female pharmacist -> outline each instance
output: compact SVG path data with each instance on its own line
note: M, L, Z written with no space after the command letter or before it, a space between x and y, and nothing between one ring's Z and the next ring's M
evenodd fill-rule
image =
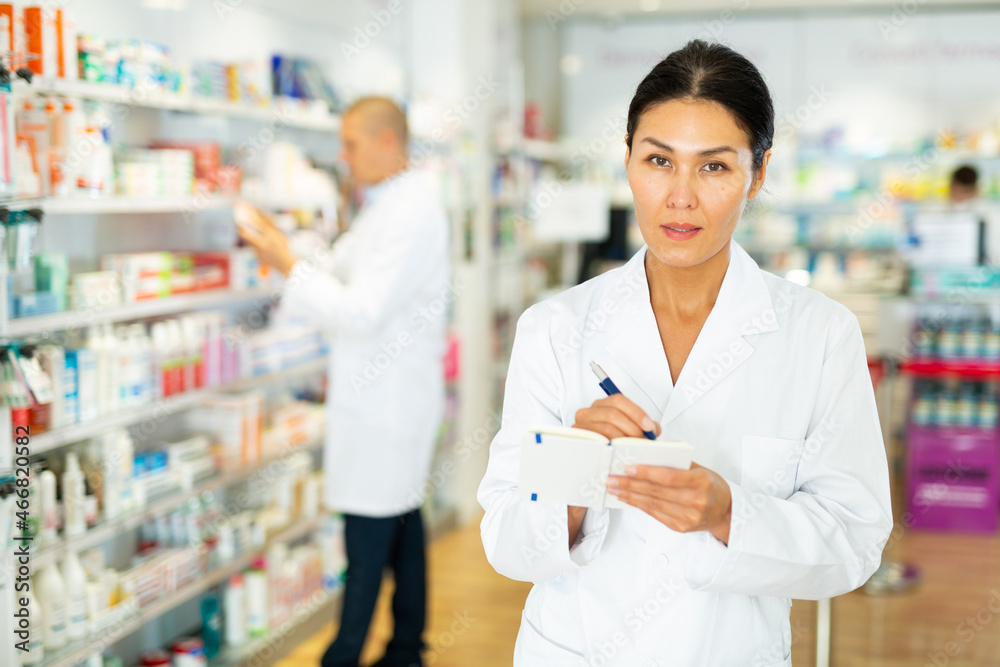
M515 649L514 665L651 665L729 667L790 666L789 598L815 599L841 594L860 586L876 568L891 526L887 465L859 325L849 311L818 293L763 272L731 236L745 206L763 187L775 118L768 88L756 67L730 48L694 41L657 64L638 87L628 111L626 169L645 245L627 264L528 309L519 322L507 382L501 429L491 446L489 466L478 493L483 508L482 537L488 559L500 574L535 584L526 601ZM653 430L667 440L691 443L696 463L690 470L638 466L608 480L608 489L631 508L597 511L518 499L516 492L521 441L528 429L542 425L577 426L611 438ZM623 393L605 398L588 364L595 360Z

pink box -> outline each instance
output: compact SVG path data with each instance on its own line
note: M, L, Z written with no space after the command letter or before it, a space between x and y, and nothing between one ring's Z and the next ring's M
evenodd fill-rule
M996 532L1000 510L1000 432L996 429L941 428L911 426L908 430L907 473L908 507L912 517L913 527L963 532Z

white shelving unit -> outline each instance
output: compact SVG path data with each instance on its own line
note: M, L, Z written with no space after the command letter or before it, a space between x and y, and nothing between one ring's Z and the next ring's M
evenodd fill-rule
M199 497L203 492L220 490L246 480L296 451L315 451L322 445L322 439L318 438L298 445L287 447L287 451L264 458L257 462L231 470L222 472L200 481L189 490L172 494L151 503L143 509L115 519L102 522L78 536L61 538L58 542L43 547L32 553L32 568L39 570L56 561L61 561L69 551L78 553L108 540L117 535L134 529L187 503L190 499Z
M307 146L316 138L315 150L321 155L341 126L341 118L324 104L278 97L259 105L102 83L35 77L30 84L18 78L12 82L14 105L31 96L54 96L118 105L115 110L124 112L115 124L129 123L128 128L119 128L132 143L159 131L186 136L190 125L196 125L195 137L204 124L197 117L211 117L210 126L232 129L218 134L223 142L245 137L252 127L283 131ZM0 202L0 206L15 209L39 208L55 225L76 226L79 217L83 235L92 226L100 232L83 244L92 256L106 251L108 235L125 229L124 246L155 250L164 247L196 247L203 243L199 230L181 230L167 241L151 225L180 225L181 218L216 222L239 198L269 210L311 209L326 218L336 214L337 192L275 193L251 185L240 195L199 193L170 197L83 196L24 198ZM95 324L121 322L178 314L198 309L226 307L279 298L279 288L269 286L245 290L222 289L179 295L136 303L9 319L5 298L0 299L0 339L42 337ZM149 502L144 509L97 525L79 536L62 538L44 546L36 544L31 556L31 573L63 558L69 548L77 551L103 545L113 551L124 545L110 544L113 539L183 505L206 491L221 491L247 480L293 452L317 452L323 438L282 449L258 463L219 473ZM218 392L238 392L257 387L273 386L325 372L328 362L325 357L279 372L243 379L225 385L182 393L141 407L115 412L91 421L31 435L32 458L119 427L173 419ZM246 568L257 554L255 550L213 570L188 585L123 616L105 630L55 652L47 652L42 667L75 667L92 653L106 649ZM0 617L0 626L7 638L14 609L10 556L0 554ZM310 600L311 614L293 627L310 634L331 615L340 591L333 591L323 600ZM298 520L269 537L265 546L302 539L318 529L321 519ZM0 665L17 664L17 656L8 639L0 648ZM257 655L262 644L250 642L240 655ZM294 629L286 624L263 641L269 647L278 631L283 636ZM85 216L123 216L114 220L84 220ZM6 284L7 262L0 263L0 282ZM144 642L168 641L171 637L145 637ZM6 418L9 430L9 409L0 409L0 421ZM315 132L308 141L298 131ZM215 660L218 665L245 663ZM159 630L150 626L146 628L156 636Z
M241 555L226 565L211 570L202 577L127 616L119 622L111 625L108 630L70 644L50 656L47 652L41 667L75 667L92 653L110 645L138 630L146 623L154 619L227 580L231 576L247 568L259 551L255 550ZM265 551L274 544L292 542L314 532L321 524L318 518L298 521L270 537L261 552Z
M225 648L216 656L208 661L208 667L258 667L275 663L290 652L299 644L317 632L339 614L339 605L343 592L342 586L331 592L320 591L297 610L291 619L267 636L252 640L242 646ZM275 641L275 637L281 637L280 643Z
M247 290L216 289L125 304L101 309L73 310L36 316L0 320L0 336L12 337L74 329L95 324L112 323L166 315L271 297L278 294L275 287L260 287Z
M317 209L335 206L334 195L238 195L201 194L194 193L180 197L162 197L142 198L121 196L44 198L38 200L36 205L47 215L124 214L139 213L190 213L211 210L221 210L231 208L236 201L242 199L266 209Z
M31 452L33 456L76 442L99 435L110 429L124 427L151 419L166 418L194 407L210 396L220 392L237 392L266 385L279 385L285 382L325 371L327 362L326 357L279 372L242 379L222 386L186 392L143 406L118 412L93 420L31 436Z
M326 112L315 112L305 108L295 100L280 99L268 105L256 106L242 103L171 93L159 90L132 89L115 84L36 77L30 85L21 80L14 81L13 90L15 95L28 95L32 94L53 95L165 110L211 115L222 115L284 126L332 132L340 128L340 116Z

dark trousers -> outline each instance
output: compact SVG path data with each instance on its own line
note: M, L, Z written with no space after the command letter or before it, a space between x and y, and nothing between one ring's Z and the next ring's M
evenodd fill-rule
M420 513L419 509L401 515L385 518L375 518L345 514L345 543L348 562L347 567L340 627L337 636L322 658L321 667L357 667L374 610L385 568L390 567L394 573L395 587L392 603L394 633L379 664L394 667L421 666L420 653L424 646L421 636L425 628L426 606L426 577L424 531Z

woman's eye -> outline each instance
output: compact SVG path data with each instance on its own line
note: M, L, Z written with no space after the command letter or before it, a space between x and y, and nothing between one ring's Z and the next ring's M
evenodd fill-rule
M710 163L705 166L706 170L710 172L720 172L726 169L725 165L718 163Z
M658 156L652 156L650 159L651 162L659 167L669 166L669 162L666 158Z

